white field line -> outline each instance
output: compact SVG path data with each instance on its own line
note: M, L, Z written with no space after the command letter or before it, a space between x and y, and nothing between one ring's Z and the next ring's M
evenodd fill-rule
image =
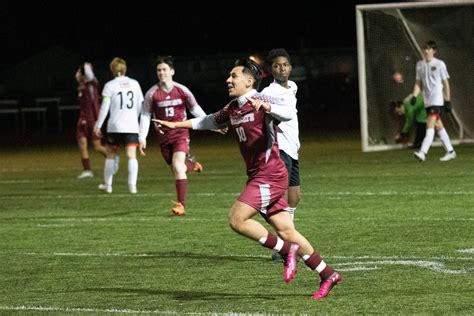
M414 260L384 260L380 261L366 261L354 262L340 263L336 266L348 266L353 267L351 266L366 265L406 265L415 266L421 268L426 268L433 271L441 273L454 274L464 274L468 273L464 270L455 270L447 269L443 263L436 261ZM344 269L337 269L342 271Z
M98 257L138 257L136 258L145 257L156 257L159 256L155 254L139 253L108 252L102 253L89 253L85 252L81 253L71 252L4 252L0 251L0 255L10 256L8 255L29 256L57 256ZM459 260L468 261L474 261L474 257L458 257L448 256L428 257L406 256L325 256L325 258L348 260L419 260L423 261L430 260L438 260L455 261ZM268 255L241 255L227 254L222 256L226 258L230 257L249 258L268 258ZM213 255L219 257L218 253Z
M203 313L188 313L160 310L138 310L114 308L107 309L87 308L74 308L47 306L16 306L0 305L0 310L7 311L28 311L51 312L84 313L88 312L93 313L137 314L181 315L211 315L215 316L224 315L228 316L247 315L266 315L264 314L220 313L215 312ZM422 260L383 260L379 261L360 261L341 263L336 265L339 271L367 271L381 269L376 265L411 265L417 267L426 268L439 273L458 274L466 274L466 270L456 270L446 269L444 264L436 261ZM60 256L103 256L132 257L147 257L152 255L144 254L133 254L111 253L96 254L92 253L52 253L48 254L31 252L32 253L17 253L16 255ZM403 259L403 257L391 256L338 256L332 258L347 259L394 258ZM441 257L440 259L456 260L460 259L465 260L474 260L474 258ZM266 256L243 256L248 257L269 258ZM375 267L368 267L365 265L375 265ZM0 253L4 254L13 255L10 253ZM438 258L429 258L432 260Z
M463 249L457 250L457 252L464 253L473 253L474 255L474 248L471 248L467 249Z
M16 306L0 305L0 311L19 311L42 312L51 312L74 313L81 313L124 314L145 314L168 315L188 315L192 316L197 315L222 316L270 316L274 315L283 316L291 316L295 314L287 314L277 313L279 314L236 312L205 312L201 313L197 312L182 312L159 310L138 310L114 308L105 309L91 308L73 308L50 306Z
M147 314L170 315L212 315L221 315L218 313L206 313L182 312L159 310L138 310L126 309L112 308L108 309L86 308L69 308L65 307L45 306L16 306L0 305L0 310L7 311L26 311L49 312L79 313L102 313L125 314Z
M425 258L421 257L383 256L329 256L326 258L334 258L348 260L355 260L366 259L371 261L359 261L345 262L334 264L340 271L349 271L372 270L380 269L376 265L398 265L413 266L421 268L425 268L439 273L456 274L467 274L468 272L464 270L453 270L445 268L444 263L434 260L459 261L474 261L474 257L446 257L448 256ZM150 254L104 253L85 253L63 252L44 253L38 252L26 252L20 253L0 252L0 256L4 255L11 256L35 256L50 257L54 256L77 257L130 257L134 258L157 257L157 254ZM225 255L225 257L265 258L269 256L259 255L234 255ZM376 267L366 267L373 264Z

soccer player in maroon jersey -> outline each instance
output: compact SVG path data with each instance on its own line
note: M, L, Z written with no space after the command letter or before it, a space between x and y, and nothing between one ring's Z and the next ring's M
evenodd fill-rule
M140 132L139 137L141 154L144 154L143 149L146 148L146 138L148 134L151 117L162 120L177 122L187 120L186 108L195 117L204 117L206 114L198 103L190 90L185 86L172 80L175 73L173 60L171 56L159 56L156 60L156 71L159 82L151 87L146 93L142 112L140 120ZM177 195L177 200L172 210L173 215L181 216L185 214L185 208L188 184L187 176L187 172L191 171L202 172L203 168L201 164L192 159L189 159L189 148L190 138L189 131L184 129L170 130L163 133L155 133L163 157L166 163L170 166L175 178L175 183Z
M159 129L166 133L166 128L173 130L180 128L205 130L220 128L228 125L232 129L239 144L241 154L245 162L248 178L246 186L229 211L229 225L236 232L246 237L259 242L265 247L278 251L284 257L284 279L287 283L293 278L297 268L297 255L301 256L307 266L319 273L320 279L320 286L319 291L313 294L311 298L318 299L326 297L334 286L342 280L342 276L326 263L305 237L296 230L288 210L288 204L285 198L285 192L288 187L288 173L284 163L279 154L277 139L277 124L281 121L288 121L295 117L296 113L295 109L284 105L278 105L277 99L260 94L256 90L260 81L262 72L259 65L247 58L237 60L226 81L230 97L234 98L222 109L207 116L179 122L171 122L163 120L156 120ZM275 230L277 235L272 234L261 223L251 218L260 213Z
M105 157L106 153L106 149L101 143L101 139L93 133L94 125L98 117L100 102L99 83L93 72L92 66L90 63L86 62L77 69L75 76L78 86L77 86L80 109L76 129L76 136L81 156L81 159L83 170L77 178L80 179L93 177L93 173L90 167L90 161L88 149L88 140L92 142L93 147L95 151L100 153Z

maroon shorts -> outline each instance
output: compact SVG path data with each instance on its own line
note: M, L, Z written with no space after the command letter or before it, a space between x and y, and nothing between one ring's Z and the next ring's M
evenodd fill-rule
M269 217L274 214L284 210L288 208L288 204L284 196L285 192L288 187L288 178L285 177L277 181L260 178L249 179L246 186L240 195L238 200L250 206L259 211L261 215L265 218Z
M185 138L187 139L181 139L174 141L160 144L161 152L164 159L168 165L171 165L172 161L173 154L176 152L184 152L188 154L190 149L189 144L189 138Z
M86 138L89 140L96 140L101 139L95 135L94 130L94 126L95 122L93 122L83 119L79 119L77 123L76 130L76 138L78 139L82 138Z

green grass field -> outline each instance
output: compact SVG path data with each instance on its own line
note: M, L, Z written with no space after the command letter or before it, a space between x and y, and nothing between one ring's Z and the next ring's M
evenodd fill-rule
M81 314L86 315L115 314L230 315L401 314L474 315L474 145L457 146L458 159L441 163L442 148L432 148L425 163L416 162L410 149L362 154L358 135L303 135L300 162L303 196L296 213L296 225L321 253L326 260L343 274L344 279L325 300L311 300L310 295L318 289L318 277L301 262L295 279L289 285L282 281L282 263L271 261L271 251L231 231L227 224L227 211L246 182L243 162L232 137L204 133L192 139L192 151L205 166L202 174L190 174L187 213L184 217L171 217L171 200L175 199L174 181L156 146L150 145L146 156L139 159L138 195L129 195L126 180L126 162L122 151L121 169L114 180L114 193L110 195L98 191L97 186L101 181L103 158L92 152L93 179L77 180L80 169L77 148L72 144L63 147L3 149L0 158L0 314Z

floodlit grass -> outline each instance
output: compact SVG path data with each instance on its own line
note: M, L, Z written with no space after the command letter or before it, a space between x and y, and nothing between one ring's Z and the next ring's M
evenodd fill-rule
M205 166L202 174L190 173L187 213L184 217L171 217L171 200L175 199L174 181L156 146L149 145L147 156L139 158L138 194L133 196L127 192L126 160L123 153L119 172L114 180L114 194L108 195L97 190L102 174L103 158L92 152L93 179L77 180L80 169L77 149L73 146L28 149L24 148L3 150L0 159L0 314L168 314L261 314L348 314L474 314L474 147L470 145L457 146L458 159L443 163L438 160L443 154L442 148L432 148L425 163L416 162L410 150L361 153L359 141L356 135L323 136L316 134L303 136L300 162L303 196L296 213L296 225L321 253L327 262L340 271L345 277L326 300L312 301L309 296L318 289L318 277L301 262L295 279L287 285L282 278L282 265L271 260L271 252L254 242L232 232L227 223L227 211L246 182L243 162L232 137L209 133L193 138L192 151Z

